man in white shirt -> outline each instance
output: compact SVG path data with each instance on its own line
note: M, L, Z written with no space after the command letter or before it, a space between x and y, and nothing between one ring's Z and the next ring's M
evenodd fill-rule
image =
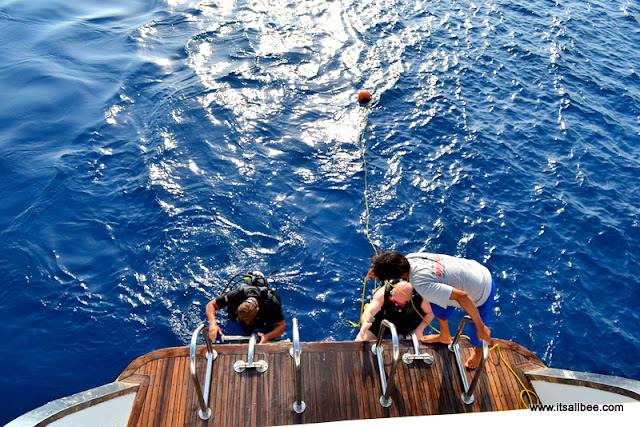
M405 256L395 251L386 251L375 254L367 277L387 281L395 279L404 279L409 281L420 295L431 303L431 307L438 321L440 328L440 334L424 336L421 341L428 343L441 343L448 344L452 342L452 338L448 323L448 319L456 307L462 308L470 317L473 323L471 327L470 340L475 349L465 363L466 368L476 369L482 357L482 340L490 342L491 333L488 324L492 315L495 292L495 285L487 268L475 261L446 255L426 253L415 253Z

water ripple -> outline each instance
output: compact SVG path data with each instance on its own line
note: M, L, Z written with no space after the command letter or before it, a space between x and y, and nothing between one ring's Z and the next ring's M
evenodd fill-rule
M8 405L21 412L55 398L112 380L133 357L156 348L186 344L190 333L204 318L204 305L235 274L249 269L274 270L287 315L300 318L304 339L345 340L355 335L348 321L358 319L362 281L372 252L368 237L380 248L439 251L474 258L489 266L499 284L494 335L524 344L551 366L640 377L635 359L640 347L632 332L640 320L630 303L638 299L639 246L638 191L640 108L640 81L635 51L640 43L638 7L627 1L554 1L393 0L277 2L273 0L221 1L172 0L152 3L139 1L117 7L88 4L10 2L0 8L4 46L0 78L5 109L0 113L0 172L2 176L0 216L3 319L8 349L34 348L20 338L33 321L45 326L35 349L19 360L5 352L2 357L11 372L32 369L33 379L52 374L51 387L26 404L5 395ZM606 357L580 350L585 339L608 343L614 350ZM74 343L91 353L93 362L71 382L61 372L87 364ZM33 381L8 377L5 381L23 389L16 396L30 395L40 386ZM374 101L365 109L355 102L359 89L371 90ZM365 151L370 217L364 212ZM124 338L132 342L114 359L112 348ZM47 349L48 359L32 359ZM28 320L23 307L32 309Z

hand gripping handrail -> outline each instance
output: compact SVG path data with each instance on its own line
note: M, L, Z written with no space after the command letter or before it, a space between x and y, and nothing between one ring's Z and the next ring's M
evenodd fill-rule
M488 345L486 341L482 340L483 350L483 356L470 385L469 385L466 373L460 357L458 342L465 324L467 321L471 321L470 316L464 316L459 323L453 342L447 348L454 353L456 361L462 381L464 391L461 396L462 401L467 404L472 404L474 400L473 392L476 387L479 380L480 376L484 370L485 363L488 357Z
M195 389L199 408L198 415L203 420L207 420L211 417L212 412L208 405L210 384L211 384L211 376L213 360L217 359L217 352L212 347L210 339L208 335L208 329L205 333L205 325L201 324L194 332L192 336L190 350L190 376ZM207 366L205 378L204 396L197 376L196 367L196 355L198 334L202 332L207 348L206 358L207 360Z
M395 380L395 375L400 356L399 341L395 326L393 323L385 319L382 322L376 343L371 349L372 352L377 355L377 359L383 395L379 398L381 406L385 407L390 407L392 403L390 396L394 386ZM393 358L390 373L387 378L385 374L381 343L382 339L385 335L386 329L390 330L392 337L392 342Z
M306 405L302 398L302 386L301 351L297 317L292 319L293 339L293 346L289 351L290 355L294 358L293 370L294 376L294 385L295 399L293 406L294 411L299 414L305 411Z

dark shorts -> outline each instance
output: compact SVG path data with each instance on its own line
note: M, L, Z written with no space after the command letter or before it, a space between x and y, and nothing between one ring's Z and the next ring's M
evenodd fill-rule
M494 306L494 301L496 290L495 284L492 279L492 285L491 292L486 302L477 308L481 318L485 325L489 327L492 318ZM456 307L450 306L443 308L432 303L430 303L432 310L436 318L444 320L448 320ZM482 347L482 342L477 337L477 330L475 326L472 322L468 322L470 332L469 335L471 344L475 347Z

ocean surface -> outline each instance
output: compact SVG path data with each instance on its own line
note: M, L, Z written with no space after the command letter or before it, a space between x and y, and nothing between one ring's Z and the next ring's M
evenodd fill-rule
M356 336L363 284L374 247L409 252L424 250L476 259L491 269L498 288L492 336L517 342L536 353L548 366L640 379L640 82L640 3L626 0L303 0L136 1L0 0L0 340L0 424L52 400L113 381L134 357L162 347L187 345L192 331L206 319L204 308L233 275L255 269L274 273L287 318L299 318L302 340L349 340ZM356 102L359 90L369 90L374 98L366 108Z

